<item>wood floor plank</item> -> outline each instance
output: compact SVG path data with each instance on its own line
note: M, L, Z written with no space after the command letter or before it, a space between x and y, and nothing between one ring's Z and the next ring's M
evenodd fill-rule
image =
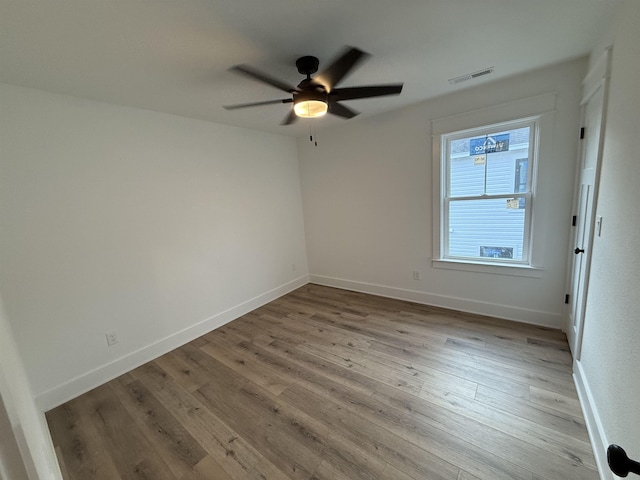
M159 401L172 413L216 462L233 478L243 478L262 460L262 455L226 423L211 412L191 394L175 382L153 362L136 369L136 375L145 386L154 392Z
M293 404L298 405L309 413L314 412L321 415L323 419L330 427L332 431L352 444L359 446L370 454L416 478L423 478L447 480L456 477L458 470L456 466L444 460L417 446L391 431L382 427L353 411L346 409L326 395L318 395L298 385L294 385L283 392L282 397Z
M448 411L456 413L499 431L509 436L515 437L516 441L523 440L526 444L540 448L554 455L562 456L565 460L577 465L585 465L592 469L597 468L593 458L590 444L548 427L533 422L525 417L520 417L506 412L501 408L496 409L469 398L458 396L454 394L444 397L430 393L423 393L419 396L431 405L435 405Z
M535 365L514 364L514 362L506 363L503 359L497 360L484 356L471 355L472 360L478 368L499 372L501 376L514 379L516 381L522 381L530 385L566 395L574 396L576 393L575 387L572 382L572 376L567 372L562 373L551 370L547 370ZM455 347L452 351L457 351ZM457 346L461 345L458 341Z
M435 428L440 428L446 431L465 431L465 440L478 449L486 449L504 459L532 472L536 471L547 478L562 478L576 480L598 479L594 470L596 462L591 462L589 458L585 460L570 451L561 459L558 454L565 454L565 450L559 450L560 446L556 444L557 451L553 452L553 445L544 450L539 446L544 442L538 438L518 434L515 427L506 425L509 419L503 419L500 425L490 419L489 411L481 424L473 413L474 402L466 399L440 399L437 404L427 402L401 391L388 389L381 385L379 395L385 404L390 404L411 413L416 423ZM574 444L570 450L582 453ZM467 405L467 409L460 408L459 404ZM566 471L567 463L573 467ZM545 458L544 462L539 462L539 458Z
M283 375L290 375L293 381L321 388L328 382L333 382L343 385L352 390L361 392L367 395L371 394L377 388L377 382L371 378L349 369L340 366L316 356L298 349L286 341L276 340L270 338L265 341L249 342L243 342L238 346L250 352L258 359L276 369Z
M193 392L210 381L210 377L208 376L206 371L198 368L192 368L192 366L178 357L173 351L160 357L155 359L155 363L172 377L175 381L189 392ZM209 345L208 341L202 345ZM195 346L194 342L190 343Z
M189 471L184 473L178 480L234 480L226 472L211 456L207 455Z
M410 392L417 393L427 386L428 391L449 392L454 392L473 398L476 390L477 384L449 374L430 368L421 362L416 362L409 358L389 355L379 352L372 353L369 349L370 344L364 348L360 345L352 343L345 346L335 342L330 345L310 345L298 346L300 350L306 351L324 359L366 375L373 375L377 381L383 381L389 385L396 386Z
M484 358L488 360L506 365L519 366L532 372L538 372L543 375L555 377L565 380L568 367L572 364L563 360L559 360L555 361L550 359L549 352L540 348L533 349L522 345L515 345L506 342L497 349L495 343L489 343L484 346L480 347L474 344L457 339L448 338L446 346L448 350L454 351L458 351Z
M154 449L152 445L141 430L132 427L136 423L115 395L110 385L106 384L91 391L86 394L86 407L90 417L105 445L106 450L113 460L122 480L137 480L141 478L154 478L160 480L172 480L176 478L170 473L170 469L163 459Z
M527 400L504 393L486 386L480 385L477 390L475 399L480 402L516 416L528 419L538 424L586 443L590 442L584 419L580 416L573 416L545 406L537 404Z
M246 480L287 480L291 478L286 475L274 465L265 458L264 458L247 474Z
M235 345L240 342L249 339L250 337L243 336L239 334L233 326L233 322L232 322L202 336L209 341L211 337L219 337L217 341L224 341L225 344L229 346Z
M381 479L390 480L421 480L426 477L413 477L394 467L390 464L386 464L383 470L381 475Z
M322 461L320 465L316 469L313 474L310 480L351 480L348 476L341 472L334 466L327 461Z
M529 386L525 380L501 375L497 374L489 369L478 368L472 360L454 355L447 356L440 352L432 354L429 350L407 347L400 347L374 341L371 346L371 350L401 357L406 357L447 374L459 377L471 382L492 387L504 392L528 398L530 393Z
M420 382L427 383L428 389L440 391L444 390L451 391L471 397L475 396L476 383L433 369L421 362L415 362L406 356L402 357L395 355L386 355L376 352L376 356L371 356L378 362L382 362L387 367L395 368L405 376L408 371L410 376L420 376ZM325 329L332 329L335 333L330 336L331 344L323 343L321 347L328 351L338 352L346 358L351 358L351 353L354 349L360 353L366 352L371 345L371 340L364 340L365 336L358 336L342 331L342 334L351 340L345 344L333 340L339 335L340 329L321 323L317 323ZM446 338L440 338L437 343L444 344ZM291 337L281 338L293 344ZM378 372L378 368L373 368L371 372ZM315 323L312 318L305 321ZM340 346L351 349L339 349Z
M216 415L226 419L227 423L278 468L286 474L297 479L308 479L322 460L322 454L326 446L327 428L320 422L304 416L297 409L284 409L272 394L251 382L236 387L230 382L226 382L221 375L217 380L199 389L194 396ZM219 363L219 371L230 376L230 370L225 366Z
M570 354L564 334L560 331L328 287L308 284L45 414L65 480L560 480L594 480L599 478L572 377Z
M457 479L458 480L480 480L479 477L477 477L465 471L461 470Z
M200 350L238 373L238 374L264 388L276 396L289 386L290 382L280 376L274 371L270 369L266 366L254 360L248 355L243 355L244 351L236 349L233 350L226 347L222 344L216 344L213 338L208 344L200 348Z
M442 427L436 423L427 421L421 416L381 401L371 396L366 396L337 385L331 385L332 396L337 403L352 412L357 412L368 421L400 436L428 452L453 465L463 465L467 468L482 474L482 478L512 480L517 479L528 480L530 476L529 472L507 461L502 460L492 452L480 448L476 448L466 440L469 433L465 431L464 438L451 435L448 427Z
M570 393L566 394L559 393L554 389L549 389L541 388L536 385L530 385L530 398L531 402L548 407L573 416L577 416L581 415L581 409L579 401L576 396L571 395Z
M291 331L292 325L300 325L305 329L299 332L303 337L305 343L313 342L322 345L334 345L353 346L364 349L369 348L370 342L367 338L354 334L350 334L341 329L330 326L326 324L314 321L313 318L296 315L292 315L286 318L295 321L282 324L282 329Z
M147 440L151 443L158 454L162 457L174 476L178 478L191 471L207 454L181 423L177 421L170 411L166 409L140 381L134 381L125 386L117 383L111 384L111 387L122 404L137 424Z
M559 373L549 376L530 370L532 369L496 361L482 356L476 356L469 354L457 356L456 361L475 368L483 368L492 372L497 369L504 369L505 373L501 377L506 378L564 394L574 394L575 390L571 382L566 379L571 377L566 373L559 380ZM317 319L340 327L350 331L355 330L371 336L384 343L398 344L392 340L394 335L409 348L422 349L426 347L421 341L409 335L397 335L389 330L378 329L371 325L363 326L358 322L351 321L341 316L339 318L326 316L315 316L311 319ZM429 345L428 350L435 353L452 352L438 347L438 345ZM459 347L463 344L459 342L454 342L450 339L446 341Z
M333 363L343 368L348 369L366 376L373 377L378 381L409 392L417 393L422 389L424 382L419 376L419 372L407 369L403 370L398 369L385 363L383 359L373 360L353 349L343 351L326 347L320 347L312 345L302 345L296 348L302 351L306 352Z
M52 436L56 441L56 450L62 457L61 468L64 478L71 480L97 480L120 479L119 473L93 422L85 416L86 398L72 400L57 408L47 412L46 416Z
M446 429L434 429L432 425L426 424L418 417L374 398L367 392L355 389L322 376L322 369L310 370L315 367L313 361L308 361L305 366L309 366L309 370L298 366L294 372L299 381L310 390L320 394L327 391L331 391L331 397L344 408L355 410L366 417L368 421L379 425L432 452L444 460L457 465L461 463L468 468L481 474L481 478L511 480L517 479L530 480L530 473L506 461L502 461L490 452L475 448L466 441L449 434ZM305 359L305 355L296 349L272 342L269 346L273 349L276 355L281 355L298 364L297 359ZM371 380L355 372L347 371L354 381L361 384ZM261 352L263 358L276 363L267 352ZM380 388L384 385L380 383L376 386ZM357 376L363 377L358 381Z
M374 313L367 315L366 322L370 325L381 331L396 335L402 339L410 339L414 341L418 341L422 344L437 345L443 345L451 335L451 331L442 331L435 328L424 328L429 324L423 321L411 322L406 321L406 317L400 312L397 316L389 317ZM479 344L484 345L484 340L474 338Z

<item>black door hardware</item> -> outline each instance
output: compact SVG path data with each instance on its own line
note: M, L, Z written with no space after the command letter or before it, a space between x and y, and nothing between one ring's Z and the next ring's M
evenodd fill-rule
M575 254L583 253L586 251L583 249L579 249L581 248L576 247L574 251Z
M607 458L610 469L615 474L620 477L626 477L630 472L640 476L640 463L636 461L629 459L624 449L617 445L613 444L608 447L607 454Z

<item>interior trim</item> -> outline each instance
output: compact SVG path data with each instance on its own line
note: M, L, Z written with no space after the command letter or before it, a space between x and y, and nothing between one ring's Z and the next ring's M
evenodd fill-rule
M402 300L475 314L483 315L557 329L561 329L562 317L560 313L555 313L516 307L431 293L405 289L388 286L331 277L310 274L308 280L312 283Z
M616 478L609 469L607 459L607 448L609 444L598 412L581 363L578 361L574 361L573 370L574 370L573 377L576 388L594 453L595 459L599 474L601 480L613 480Z

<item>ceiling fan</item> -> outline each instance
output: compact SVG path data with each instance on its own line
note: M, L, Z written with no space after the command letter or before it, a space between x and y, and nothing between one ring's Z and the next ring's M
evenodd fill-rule
M241 74L291 94L291 98L225 106L224 108L228 110L282 103L293 103L293 108L281 124L288 125L294 123L298 117L309 118L315 118L330 113L347 119L356 116L358 112L340 103L341 101L400 94L404 84L371 85L341 88L335 88L350 72L357 64L370 55L354 47L347 47L329 66L312 78L311 75L318 71L319 62L318 58L311 56L304 56L297 59L296 66L299 73L307 76L296 87L262 72L247 65L238 65L231 67L230 71Z

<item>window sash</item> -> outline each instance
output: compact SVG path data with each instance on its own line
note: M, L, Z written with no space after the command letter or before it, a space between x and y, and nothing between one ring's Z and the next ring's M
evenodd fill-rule
M485 195L462 197L448 197L443 199L442 232L444 250L442 259L463 260L475 262L524 265L529 264L529 255L530 235L532 208L532 200L533 196L531 192L524 193L491 195ZM507 200L512 198L525 200L526 207L524 210L524 225L522 243L522 258L518 259L483 257L479 255L470 256L454 255L450 253L450 207L451 203L482 200L501 199Z

